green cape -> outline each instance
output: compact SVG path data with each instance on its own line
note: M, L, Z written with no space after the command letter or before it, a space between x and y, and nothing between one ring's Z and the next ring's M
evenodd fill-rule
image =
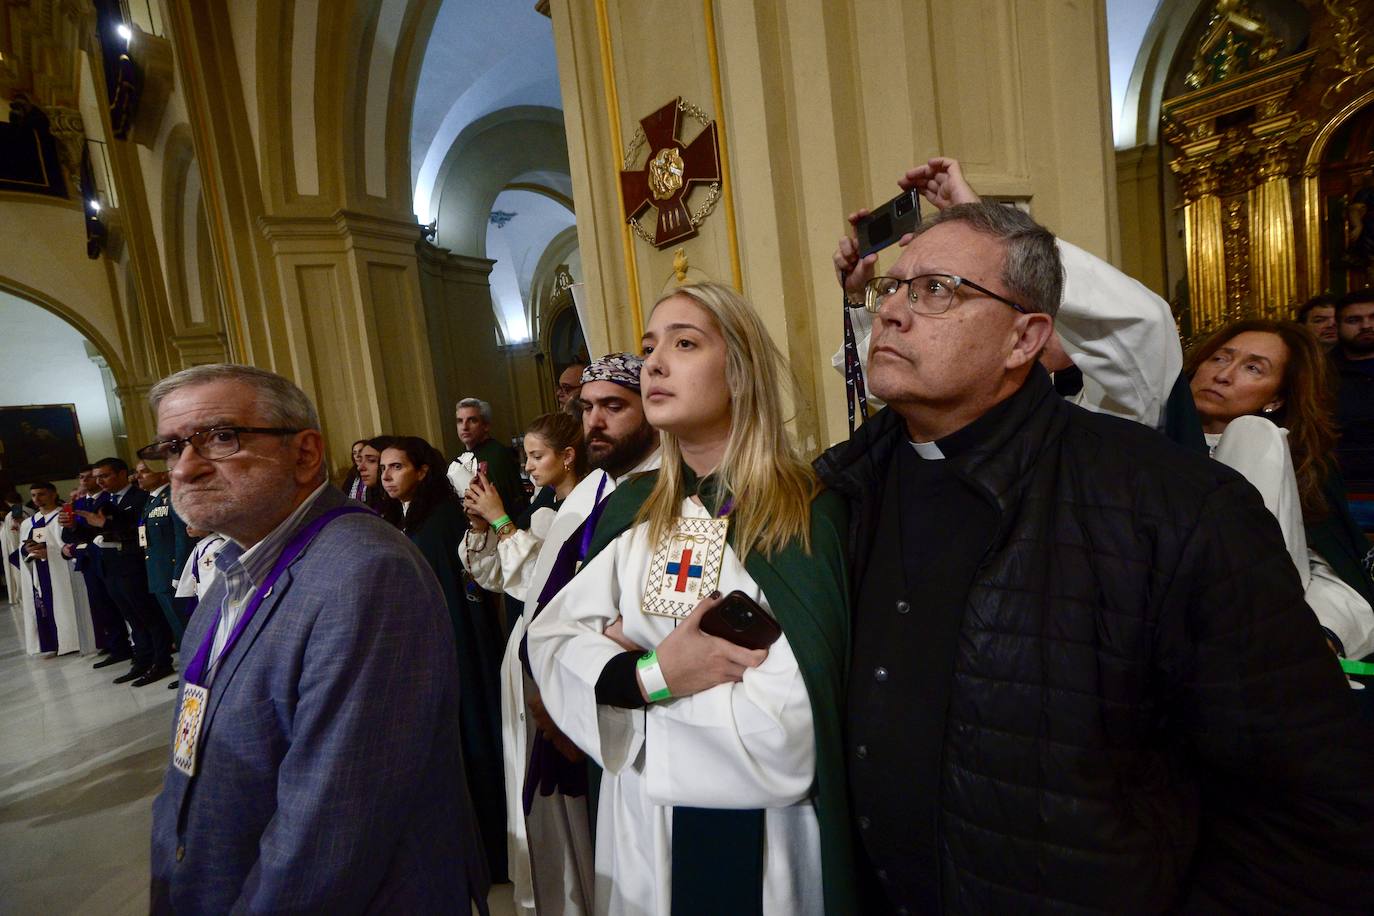
M811 549L809 555L795 541L770 557L752 550L743 565L762 590L795 655L810 697L815 735L816 779L812 794L820 831L825 911L836 916L857 912L851 830L843 752L844 686L849 656L850 612L844 541L848 523L847 507L836 494L824 490L814 498L811 508ZM630 528L657 480L656 470L632 478L615 489L597 526L583 567L608 544ZM711 491L709 476L700 486L703 503L714 509L724 501ZM683 473L690 493L698 488L696 475L684 466ZM727 539L734 547L734 526Z

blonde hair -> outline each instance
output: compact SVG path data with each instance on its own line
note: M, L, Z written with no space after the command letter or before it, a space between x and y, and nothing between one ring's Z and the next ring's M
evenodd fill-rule
M736 291L721 284L706 282L680 286L659 298L654 307L675 296L685 296L711 315L726 341L725 385L731 393L731 427L724 456L714 475L735 500L729 515L734 532L734 548L742 560L754 549L768 557L796 538L810 551L810 505L819 487L813 470L800 457L786 434L781 394L784 382L795 385L780 353L753 307ZM661 430L662 463L655 486L641 508L636 522L648 522L651 543L657 543L670 529L687 495L683 478L681 451L675 435Z

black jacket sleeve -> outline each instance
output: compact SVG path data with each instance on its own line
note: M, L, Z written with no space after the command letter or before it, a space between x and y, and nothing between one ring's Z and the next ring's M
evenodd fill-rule
M1311 610L1277 524L1249 483L1236 479L1216 488L1203 506L1166 597L1157 644L1169 702L1164 714L1177 722L1200 771L1200 832L1185 911L1322 912L1367 911L1374 899L1374 729L1360 720L1356 702Z

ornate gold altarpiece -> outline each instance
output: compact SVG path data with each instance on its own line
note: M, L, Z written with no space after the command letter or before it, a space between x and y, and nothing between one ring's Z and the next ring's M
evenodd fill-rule
M1163 134L1177 155L1170 163L1182 197L1188 284L1187 304L1179 318L1184 337L1195 340L1231 321L1249 317L1288 318L1296 306L1310 296L1333 288L1330 259L1336 246L1326 225L1331 194L1324 192L1323 174L1340 172L1344 191L1336 204L1346 213L1351 175L1358 186L1369 176L1370 149L1342 149L1340 163L1323 161L1329 142L1347 121L1373 112L1370 74L1374 72L1371 0L1308 0L1302 4L1311 22L1305 50L1289 50L1251 4L1237 0L1218 0L1194 46L1184 92L1162 102ZM1342 271L1335 289L1348 279Z

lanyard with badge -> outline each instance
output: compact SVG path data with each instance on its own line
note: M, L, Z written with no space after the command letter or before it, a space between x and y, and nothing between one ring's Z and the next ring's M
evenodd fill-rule
M219 654L212 663L209 657L224 608L223 603L195 655L183 673L182 694L173 747L173 765L188 777L195 776L197 747L208 703L209 689L205 684L210 670L230 653L278 579L329 522L341 515L371 511L361 506L342 506L324 513L292 537L283 549L268 574L249 599Z

